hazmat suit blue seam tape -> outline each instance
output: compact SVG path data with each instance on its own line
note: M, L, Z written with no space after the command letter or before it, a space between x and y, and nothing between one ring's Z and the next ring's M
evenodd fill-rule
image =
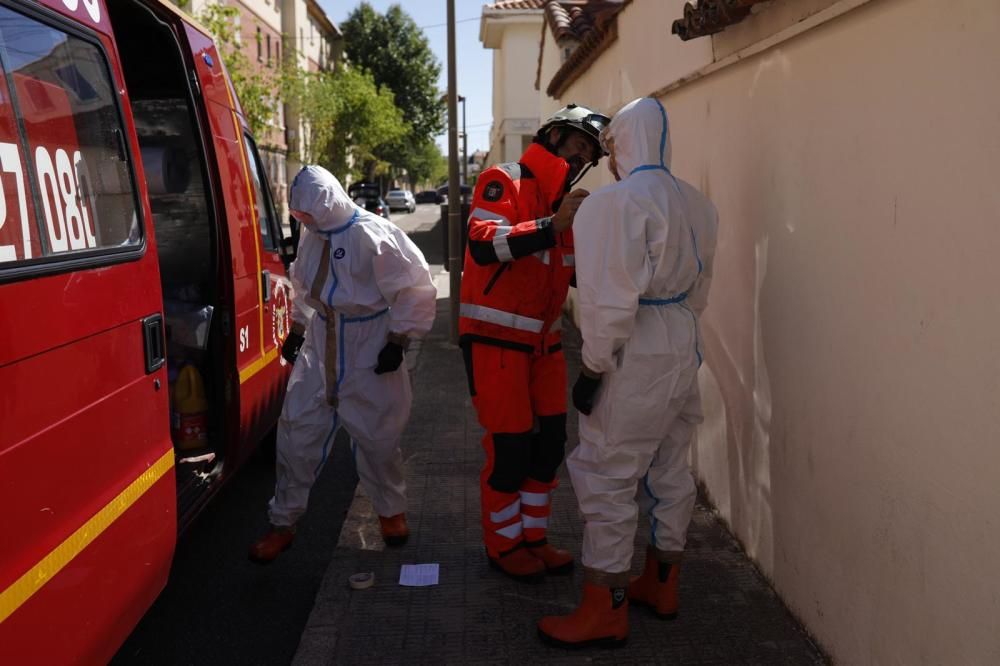
M660 110L663 122L663 126L661 134L659 155L660 153L660 167L666 170L664 155L666 140L668 133L668 120L666 112L661 102L657 99L653 98Z
M332 283L326 299L327 303L330 307L334 307L332 302L333 296L339 286L339 278L334 268L332 260L329 265L329 270L332 277Z
M648 512L648 516L650 521L650 543L655 549L656 545L656 537L657 519L655 518L654 511L659 503L659 500L653 492L649 484L648 477L649 472L647 471L643 478L643 482L644 488L648 496L654 501Z
M352 317L341 316L341 320L345 323L352 323L370 321L378 318L389 312L389 308L383 308L383 309L372 314Z
M665 305L681 303L686 300L688 296L688 292L684 292L674 297L665 299L649 298L639 298L639 305L646 305L655 306L658 305Z
M693 228L689 229L691 236L693 245L696 258L698 265L698 274L701 274L703 270L703 264L701 259L695 234Z
M669 123L665 109L658 99L653 98L657 105L661 113L663 124L661 134L659 154L660 156L660 161L658 165L651 164L647 165L642 165L632 170L629 176L641 171L654 170L661 170L672 176L668 168L666 167L664 154Z
M327 302L330 307L333 307L332 298L339 285L339 279L331 263L330 268L330 272L333 279L330 290L327 296ZM322 320L326 321L325 316Z
M340 358L337 385L338 389L343 381L345 370L344 362L345 352L345 347L343 343L343 336L345 324L372 320L385 314L389 311L389 307L384 309L376 313L370 315L354 317L340 317L340 335L338 339L338 348ZM335 410L334 417L334 425L324 444L321 460L317 466L315 473L317 476L327 460L330 442L338 427L339 423L339 415ZM352 438L352 455L356 460L356 444Z
M361 213L360 209L356 209L353 215L346 223L341 226L331 230L320 230L321 233L329 237L329 236L339 234L345 231L356 223Z
M695 327L695 350L698 361L699 369L703 362L703 358L699 344L700 334L697 316L686 304L684 309L687 309L692 316ZM703 270L703 265L698 248L696 237L693 228L689 228L695 254L698 264L698 273L700 277Z
M701 352L699 343L700 337L700 333L697 315L690 308L686 303L682 306L691 314L695 328L695 351L698 361L699 369L703 362L703 356Z
M326 461L328 456L330 443L339 426L339 420L338 415L335 411L333 418L333 425L329 434L325 440L323 446L321 458L314 472L314 476L318 476Z
M360 210L356 210L351 218L342 226L330 231L320 231L329 238L329 237L335 234L339 234L346 230L355 224L360 216ZM339 278L334 268L333 262L331 260L329 267L333 280L331 287L326 299L328 306L333 307L332 298L339 285Z
M339 369L337 381L338 390L344 378L345 370L345 356L344 333L346 324L370 321L380 317L388 313L390 308L385 308L377 312L369 315L350 317L340 315L340 322L338 343L339 361Z
M666 167L659 165L642 165L632 170L629 175L632 175L638 172L652 170L663 171L668 174L670 173Z
M339 368L337 382L338 391L345 374L345 353L344 334L346 323L345 317L341 316L340 321L338 344Z

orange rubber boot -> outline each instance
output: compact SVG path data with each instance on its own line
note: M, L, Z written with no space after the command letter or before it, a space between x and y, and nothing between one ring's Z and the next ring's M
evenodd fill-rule
M544 563L546 574L553 575L566 575L571 573L574 567L574 562L572 554L569 551L555 548L545 540L531 543L525 542L528 552Z
M267 533L250 547L248 555L250 560L259 564L268 564L272 562L283 552L291 547L295 534L295 527L280 527L272 526Z
M679 604L678 591L679 564L658 561L655 550L647 547L646 563L642 575L632 580L628 587L628 597L630 601L637 605L649 607L654 614L661 619L672 620L677 617Z
M380 528L384 542L389 546L400 546L405 544L410 534L404 512L393 516L387 517L379 516Z
M511 578L521 582L532 583L540 582L544 578L545 568L544 562L533 555L526 548L518 547L495 559L487 554L490 567L497 570Z
M624 645L629 634L628 615L628 601L624 587L613 588L585 581L581 603L572 614L564 616L548 616L541 619L538 624L538 632L541 639L548 644L566 648L575 648L588 646L609 647L620 647Z

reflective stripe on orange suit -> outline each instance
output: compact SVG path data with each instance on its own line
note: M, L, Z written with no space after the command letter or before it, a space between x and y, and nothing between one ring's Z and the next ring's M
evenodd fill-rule
M484 538L490 557L497 557L525 542L544 541L551 508L550 496L557 483L555 471L561 461L565 444L566 368L561 348L560 324L563 304L575 269L572 231L556 233L551 225L554 203L563 197L568 164L534 143L516 164L495 165L481 174L473 197L462 286L459 330L478 419L486 431L483 441L487 459L481 473L481 503Z

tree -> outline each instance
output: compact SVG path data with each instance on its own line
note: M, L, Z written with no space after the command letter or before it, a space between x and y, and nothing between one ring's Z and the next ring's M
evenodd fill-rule
M198 18L213 35L252 132L261 140L270 132L279 104L288 103L296 110L307 132L306 139L293 149L303 162L323 165L343 180L348 176L371 178L389 172L394 146L404 143L404 139L412 130L394 100L394 94L388 87L376 84L372 74L357 68L341 67L335 72L307 72L298 68L294 58L286 58L278 71L256 69L241 49L236 30L238 9L211 3L199 13ZM285 54L294 52L286 46Z
M220 54L232 81L245 117L253 134L260 138L266 137L269 123L273 122L278 106L281 102L278 91L279 77L268 71L263 71L253 66L242 50L234 26L238 25L239 10L234 7L210 4L199 13L197 18L213 35Z
M299 157L303 162L321 164L343 180L348 176L372 178L387 171L390 165L378 157L379 151L402 138L408 129L389 89L376 87L370 74L346 67L333 72L286 72L285 95L298 109L308 130L308 135L301 148Z
M418 143L432 139L444 129L443 107L437 87L437 81L441 68L430 47L426 37L410 16L405 13L399 5L391 5L385 15L380 15L368 2L362 2L341 25L346 45L346 56L349 63L371 73L376 84L388 87L411 130L407 143Z
M419 143L410 145L405 148L406 152L403 158L407 165L410 182L414 187L428 183L435 184L439 183L447 177L448 169L448 164L434 140L427 140Z

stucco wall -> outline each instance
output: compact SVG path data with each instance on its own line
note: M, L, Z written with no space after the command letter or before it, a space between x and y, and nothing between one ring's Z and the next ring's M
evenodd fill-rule
M241 4L253 13L261 23L268 27L280 32L281 28L281 0L240 0L239 4Z
M507 118L538 117L539 101L533 86L536 71L540 32L540 25L532 22L509 25L504 32L501 52L504 58L504 70L506 76L502 114Z
M549 99L544 91L558 67L559 52L550 33L546 37L539 94L549 100L542 105L546 110L555 109L572 102L583 104L611 114L636 97L644 96L670 82L690 74L711 63L713 59L712 43L707 39L684 43L669 34L671 20L683 14L684 0L634 0L617 17L619 36L582 75L573 82L558 100ZM611 182L611 177L603 163L581 181L581 186L592 188Z
M508 21L500 20L498 24L502 29L493 57L493 121L488 165L506 161L516 161L522 153L522 135L533 133L538 124L539 97L534 88L540 33L541 13L520 21Z
M504 58L501 50L493 50L493 59L492 102L492 123L490 135L490 148L487 162L492 165L502 160L502 126L504 118L503 110L504 104Z
M707 358L701 375L706 415L691 457L722 513L788 604L838 662L852 664L1000 664L1000 585L994 572L1000 557L1000 408L1000 301L995 292L1000 280L1000 189L996 184L1000 152L1000 92L995 84L1000 52L1000 4L984 0L872 0L789 40L671 91L663 99L671 118L675 173L705 191L720 209L721 229L711 304L702 324ZM619 18L620 41L562 99L593 99L610 107L668 84L672 78L647 75L647 64L685 74L710 61L711 39L683 43L669 35L670 21L681 13L651 0L635 0ZM607 182L604 170L587 184ZM767 6L754 21L767 21Z
M562 106L561 101L547 95L546 88L561 64L560 50L546 22L543 36L541 38L541 55L540 72L537 68L538 64L536 62L536 74L538 74L538 90L540 119L543 120L549 117Z

